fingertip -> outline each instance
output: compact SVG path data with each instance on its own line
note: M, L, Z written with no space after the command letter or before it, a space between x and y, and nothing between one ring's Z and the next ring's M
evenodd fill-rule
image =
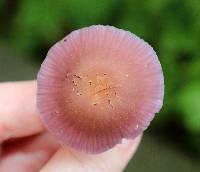
M82 172L89 171L100 171L104 172L109 171L113 171L118 172L123 171L129 161L136 151L141 140L142 136L143 135L140 135L133 140L123 140L123 142L106 152L94 155L95 154L89 154L81 153L75 150L69 148L69 149L61 147L57 152L47 164L42 168L40 172L46 172L61 171L59 172L72 171Z
M38 133L45 130L39 118L39 116L36 107L36 81L24 81L22 82L9 82L0 84L0 98L1 96L0 103L0 142L10 138L21 137L30 135Z

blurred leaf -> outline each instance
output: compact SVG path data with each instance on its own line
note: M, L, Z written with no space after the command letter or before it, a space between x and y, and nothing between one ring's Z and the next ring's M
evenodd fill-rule
M66 9L66 15L70 20L72 24L79 28L80 27L96 24L105 23L108 19L109 16L112 15L112 9L117 1L115 0L100 0L96 1L92 0L67 0L69 1L65 1Z
M199 80L200 72L200 54L198 54L196 58L196 60L195 58L189 66L187 66L188 68L188 74L191 80Z
M0 14L3 7L3 3L4 5L5 0L0 0Z
M161 12L161 10L165 10L164 9L170 1L168 0L146 0L145 3L146 7L150 10L151 10L151 12L155 14L159 12Z
M146 40L147 40L149 35L150 35L151 28L148 27L151 25L152 20L150 11L147 9L146 8L144 1L140 1L132 0L133 1L128 0L124 0L121 8L123 9L124 13L122 14L121 15L119 19L118 24L119 27L130 31L141 37Z
M200 84L199 82L197 83L190 83L183 88L180 92L180 94L177 100L178 100L177 104L181 111L182 111L183 117L183 121L187 129L188 129L192 132L198 133L199 131L200 133Z
M37 46L45 44L49 45L63 37L63 34L66 34L75 27L80 27L90 25L96 23L100 23L104 22L108 17L113 6L114 0L102 0L98 1L88 0L84 1L80 0L69 0L67 1L63 0L51 1L45 0L41 1L37 0L36 1L30 0L20 0L19 10L13 22L13 27L11 35L10 40L13 44L17 42L15 46L17 48L26 51L30 51L34 50Z

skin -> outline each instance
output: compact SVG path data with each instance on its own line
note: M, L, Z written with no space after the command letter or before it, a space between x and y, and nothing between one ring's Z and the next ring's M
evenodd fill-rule
M84 172L101 172L112 171L119 172L123 170L137 149L141 139L141 135L133 140L124 140L121 144L117 145L112 149L103 153L95 155L84 154L70 148L64 148L58 144L54 138L46 131L38 116L38 113L36 107L36 81L25 81L21 82L17 82L1 83L0 86L0 159L0 172L38 172L36 171L44 172L65 172L69 171Z

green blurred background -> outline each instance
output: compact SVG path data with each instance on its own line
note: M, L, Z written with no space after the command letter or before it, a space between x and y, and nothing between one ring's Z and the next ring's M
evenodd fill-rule
M50 47L57 41L73 30L89 25L98 24L112 25L132 32L139 36L152 45L156 51L158 55L162 65L165 78L165 95L164 106L144 135L142 142L135 156L131 161L125 171L130 172L134 171L139 172L170 172L187 172L200 171L200 0L98 0L59 0L55 1L47 0L0 0L0 81L35 79L36 75L41 63Z

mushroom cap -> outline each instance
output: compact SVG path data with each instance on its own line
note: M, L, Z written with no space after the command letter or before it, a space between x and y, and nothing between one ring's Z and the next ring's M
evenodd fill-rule
M128 139L133 139L145 130L149 125L155 114L158 113L162 106L164 93L164 83L162 69L156 53L151 46L135 35L127 31L110 26L97 25L84 28L74 31L58 42L50 49L39 71L37 78L38 83L37 92L37 105L41 119L46 127L58 140L62 145L71 147L82 152L89 153L101 153L111 148L122 141L123 138Z

